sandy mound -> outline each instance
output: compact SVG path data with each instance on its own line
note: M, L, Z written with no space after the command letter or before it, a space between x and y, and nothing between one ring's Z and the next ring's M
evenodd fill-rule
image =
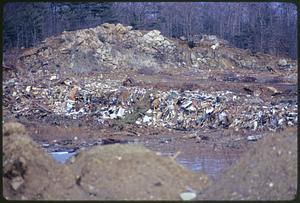
M4 125L3 150L3 177L4 189L3 194L6 199L65 199L76 198L80 192L74 185L76 184L74 175L72 173L67 167L59 166L52 158L52 157L45 152L26 134L24 126L18 123L9 123Z
M297 128L288 129L280 133L271 134L264 139L250 150L229 170L202 195L201 194L198 199L222 200L289 200L294 199L297 192Z
M196 189L201 191L204 187L208 185L209 181L206 175L193 174L177 164L175 161L169 158L163 158L142 146L131 145L124 145L117 144L103 147L96 147L90 150L85 153L79 154L73 164L71 165L79 178L79 183L83 190L95 196L95 198L114 199L137 199L141 200L154 199L179 199L179 194L185 191L189 188Z

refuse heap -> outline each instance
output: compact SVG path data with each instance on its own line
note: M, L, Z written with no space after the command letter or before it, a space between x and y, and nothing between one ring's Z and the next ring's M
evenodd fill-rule
M65 69L69 71L82 72L86 72L94 70L113 69L126 67L127 68L133 68L137 69L141 65L148 67L158 67L159 64L174 61L175 45L172 41L162 36L159 31L155 30L144 33L140 31L132 30L131 26L124 26L118 23L117 25L105 23L103 25L88 29L84 29L75 31L65 32L58 36L48 38L42 43L38 47L30 49L23 54L19 59L19 63L31 70L38 70L41 68L54 69Z
M228 91L203 92L198 90L192 91L187 90L183 91L174 90L164 91L157 90L152 88L148 89L136 86L124 86L121 80L103 80L101 75L92 77L88 76L82 77L82 83L77 82L74 78L69 78L57 79L55 75L48 75L48 77L43 79L43 83L20 83L13 79L4 82L4 92L5 96L3 101L4 109L9 109L9 111L17 117L23 117L39 119L47 116L51 114L67 118L78 120L87 116L93 119L97 125L105 125L106 120L120 120L126 123L141 126L145 126L164 127L174 129L187 130L203 128L215 129L216 128L232 128L236 130L244 129L253 130L273 130L280 129L286 126L292 126L297 125L297 102L291 103L285 103L265 101L259 96L244 94L238 94Z
M4 61L5 70L5 77L3 83L3 109L18 118L22 117L40 119L53 114L65 118L80 119L87 116L93 119L97 124L102 125L108 120L115 119L122 120L127 123L144 126L160 126L175 129L220 128L248 129L257 130L269 129L273 130L286 126L297 125L297 102L285 103L264 101L261 97L247 94L238 94L227 91L210 92L169 90L161 91L152 88L148 89L133 85L130 78L125 81L103 78L101 74L108 70L120 69L125 71L146 68L150 70L165 69L175 70L179 68L209 70L214 69L218 72L223 70L244 69L251 71L281 72L281 75L297 75L297 64L295 60L280 58L260 53L254 54L247 50L238 49L230 46L227 42L212 35L203 35L200 40L195 40L195 46L191 49L185 40L170 39L162 36L158 30L148 31L131 30L133 27L106 23L93 28L64 32L60 35L48 38L36 47L24 50L15 60ZM80 82L69 73L97 73L94 75L80 76ZM250 76L244 80L253 80ZM14 65L16 72L11 71ZM235 79L228 77L229 81Z
M216 69L221 70L244 69L254 71L276 72L282 70L289 72L297 72L297 63L295 60L287 59L259 53L255 54L248 50L239 49L231 46L227 41L220 39L213 35L204 35L194 40L195 47L189 48L187 41L164 37L158 30L144 31L132 30L132 26L124 26L121 24L111 24L105 23L94 28L84 29L74 31L64 32L60 35L48 38L36 47L24 51L18 59L17 66L34 71L45 69L65 71L84 72L123 68L138 69L146 67L153 69L163 69L167 67L177 68Z

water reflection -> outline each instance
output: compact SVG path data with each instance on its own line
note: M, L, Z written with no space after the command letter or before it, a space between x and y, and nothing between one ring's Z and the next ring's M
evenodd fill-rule
M50 153L53 157L55 160L56 161L62 164L63 164L71 157L76 154L75 152L71 153L70 153L66 151L63 151L59 152L52 152Z
M237 157L193 157L189 158L177 158L177 162L186 168L193 171L198 172L203 172L207 174L214 179L224 170L228 168L230 166L237 160Z
M200 154L202 155L189 154L191 155L185 154L177 157L176 160L179 164L188 169L197 172L203 172L210 176L212 179L216 179L221 172L231 166L237 160L239 156L236 154L218 154L208 153L206 154ZM77 153L78 152L74 152L63 151L59 152L52 152L50 153L56 161L63 164L64 163L71 157ZM158 155L165 156L173 157L177 153L171 152L157 152Z
M212 179L216 179L222 172L228 168L238 160L239 156L236 154L222 154L206 153L208 154L194 155L189 155L180 156L176 159L177 163L178 163L189 170L191 170L197 172L203 172L210 176ZM168 156L172 157L176 154L173 152L162 152L164 153L159 153L160 155L164 156Z

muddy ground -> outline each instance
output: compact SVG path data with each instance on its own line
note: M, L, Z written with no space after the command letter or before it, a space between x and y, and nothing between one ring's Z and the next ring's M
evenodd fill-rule
M22 137L22 133L9 133L17 135L4 137L4 164L9 160L17 160L18 165L10 165L4 166L4 196L9 199L175 199L180 199L180 193L191 190L197 194L197 199L261 199L268 200L272 199L286 200L294 198L297 190L297 127L291 127L287 130L279 129L276 133L272 131L221 129L185 130L166 129L161 127L141 126L134 124L125 125L117 120L109 121L108 125L102 126L97 125L88 118L77 120L52 115L41 119L16 118L4 110L4 123L15 121L23 123L30 138ZM295 79L285 75L251 73L258 79L254 82L240 81L225 81L224 77L228 73L212 72L210 74L181 72L177 70L176 73L170 72L148 75L135 72L105 73L103 77L123 80L128 76L132 77L138 86L167 90L171 89L228 90L238 94L245 92L244 86L253 91L260 90L264 99L276 102L288 102L297 103L297 86ZM54 161L48 153L62 150L80 153L72 162L62 165ZM263 139L256 141L248 141L246 136L263 134ZM272 96L273 92L266 87L270 85L277 88L281 93ZM244 77L249 73L244 70ZM146 149L156 152L152 153ZM160 157L170 157L165 159Z
M219 132L211 133L209 139L197 141L191 136L185 136L180 133L174 135L170 132L158 137L158 134L141 136L141 138L128 144L107 144L103 146L93 146L83 149L64 164L59 164L36 142L30 138L31 130L26 133L26 129L15 124L11 126L6 124L4 128L3 148L4 166L4 196L8 199L119 199L159 200L163 199L174 200L179 200L181 193L191 191L197 195L197 199L222 200L226 199L289 200L294 198L297 190L297 128L291 128L278 133L269 133L261 140L256 143L250 143L241 141L232 146L234 136ZM131 140L123 135L112 135L108 138L112 143L123 140ZM204 159L219 160L227 160L226 163L215 164ZM202 163L201 169L197 171L194 167ZM188 165L182 160L191 160L192 165ZM55 132L50 126L51 132ZM215 146L216 142L220 146ZM231 163L227 162L231 158Z

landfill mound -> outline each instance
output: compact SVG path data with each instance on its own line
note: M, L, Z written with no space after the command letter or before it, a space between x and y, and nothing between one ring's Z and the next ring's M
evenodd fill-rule
M258 53L254 54L248 51L231 47L227 42L212 35L203 35L201 39L194 39L192 48L187 41L163 37L158 30L146 31L132 30L131 26L116 25L107 23L93 28L65 32L60 35L48 38L42 43L36 47L11 53L5 53L4 60L3 102L5 119L20 118L58 125L77 120L84 121L91 127L99 126L110 127L110 120L126 125L161 127L175 129L202 129L231 128L237 131L244 130L262 131L267 130L279 130L297 124L297 61Z
M206 175L189 172L170 158L161 157L141 146L122 145L118 145L99 147L95 147L90 150L81 152L66 165L59 165L45 152L26 134L24 126L18 123L6 123L4 127L3 148L3 177L4 189L3 194L6 199L20 199L24 200L43 199L49 199L64 200L68 199L81 200L93 200L106 199L110 200L141 199L147 200L154 199L167 199L180 200L180 193L193 189L199 192L210 184L210 180Z
M225 40L219 39L213 35L204 35L193 40L192 48L187 41L164 37L158 30L146 31L132 30L132 26L124 26L121 24L110 24L106 23L94 28L84 29L68 32L64 32L60 35L51 37L46 39L38 46L24 51L18 59L17 64L20 68L26 68L32 71L41 71L40 68L47 69L54 71L58 70L61 72L66 70L78 72L101 71L109 69L135 69L150 68L154 69L177 68L218 69L247 69L264 72L281 70L290 71L294 71L298 68L295 60L281 58L259 53L253 54L248 50L238 49L229 45Z
M271 134L257 143L254 147L244 154L236 164L221 176L219 180L214 183L210 188L203 192L203 195L198 196L199 199L212 200L291 200L295 198L297 193L297 128L291 128L279 133Z

